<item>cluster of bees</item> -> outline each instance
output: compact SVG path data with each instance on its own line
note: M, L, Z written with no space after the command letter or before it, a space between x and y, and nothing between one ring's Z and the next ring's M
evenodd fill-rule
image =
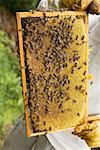
M70 88L70 78L68 73L66 72L62 75L60 74L61 70L67 69L68 67L68 60L70 64L72 61L76 64L72 68L70 73L73 74L75 69L81 70L82 66L77 65L77 61L81 58L80 57L77 50L74 51L74 53L73 58L69 58L69 61L67 57L66 49L70 48L71 43L73 43L73 23L75 22L75 18L73 18L70 16L66 18L66 16L61 18L59 15L50 17L46 17L45 12L43 16L43 17L34 17L22 18L23 35L25 59L26 66L27 84L29 95L29 100L28 106L30 110L31 118L34 132L40 131L39 126L39 121L40 117L39 110L42 106L44 100L44 105L42 111L45 113L43 114L47 114L51 111L48 106L53 104L51 103L56 103L57 105L57 109L62 113L66 112L63 109L63 103L66 101L70 100L71 98L68 91ZM34 66L33 65L31 61L30 63L30 58L28 57L31 57L33 62L37 62ZM76 19L79 19L84 16L76 16ZM81 39L82 44L84 40L84 36L83 35ZM39 72L33 67L38 66L38 67L39 71ZM75 90L82 90L83 87L78 88ZM76 43L79 37L77 35L76 39ZM73 100L73 104L74 103L78 102L75 100ZM46 130L50 130L51 128L50 126L49 129L43 129ZM78 117L81 114L77 113ZM83 75L85 76L86 71ZM39 61L39 67L38 64Z

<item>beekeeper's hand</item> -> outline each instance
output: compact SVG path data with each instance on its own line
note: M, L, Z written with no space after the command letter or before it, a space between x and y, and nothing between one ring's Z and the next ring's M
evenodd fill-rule
M88 10L86 11L92 14L100 14L100 0L60 0L60 7L63 8L67 8L71 10Z

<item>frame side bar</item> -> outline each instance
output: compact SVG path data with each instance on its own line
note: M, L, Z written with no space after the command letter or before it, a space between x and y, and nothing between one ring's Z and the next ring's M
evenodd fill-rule
M24 106L26 121L26 127L27 131L25 132L27 132L27 136L30 137L31 133L30 128L29 118L28 109L28 103L27 90L26 81L25 66L24 56L23 45L22 32L21 17L19 13L16 13L17 21L18 35L19 41L20 55L20 66L21 70L22 84L23 95L24 101Z

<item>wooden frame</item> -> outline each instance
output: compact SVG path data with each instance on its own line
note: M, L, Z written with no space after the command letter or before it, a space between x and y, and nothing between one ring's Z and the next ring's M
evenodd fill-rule
M25 116L26 120L26 124L27 136L30 137L48 133L47 132L34 133L31 130L29 116L28 109L27 105L28 106L27 88L26 81L25 66L24 55L23 44L22 31L21 18L32 17L43 17L45 12L46 17L47 16L55 16L60 14L60 16L62 12L63 15L86 15L86 27L87 33L88 35L88 30L87 26L88 24L87 20L87 16L86 12L82 11L83 12L73 11L60 11L42 12L36 11L34 12L20 12L16 13L17 19L18 35L19 40L20 56L20 64L21 72L22 82L23 90L24 106ZM87 46L86 49L88 49L88 44L85 46ZM50 133L54 131L49 131L48 134L49 132ZM86 57L87 59L87 56Z

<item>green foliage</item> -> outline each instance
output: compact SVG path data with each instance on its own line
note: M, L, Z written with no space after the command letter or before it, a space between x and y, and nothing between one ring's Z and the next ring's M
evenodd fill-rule
M10 9L11 12L15 13L17 11L26 11L36 9L37 5L40 0L0 0L0 4L1 3L5 6Z
M6 134L5 133L6 130L7 132L7 127L15 123L18 118L23 112L23 106L22 89L20 84L20 80L21 80L19 76L18 77L19 69L19 63L17 58L12 52L11 47L13 47L15 43L10 39L8 37L3 31L0 31L0 135Z

